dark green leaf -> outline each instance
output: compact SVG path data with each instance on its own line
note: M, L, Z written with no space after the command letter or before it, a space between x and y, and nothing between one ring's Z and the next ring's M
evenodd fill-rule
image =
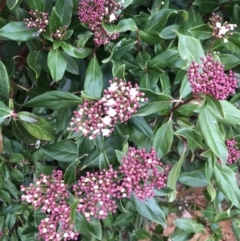
M53 144L45 145L42 149L45 154L49 156L53 159L57 160L61 162L74 162L77 158L77 147L75 143L69 140L62 140L64 141L57 142Z
M36 78L38 78L41 72L41 66L42 58L41 51L32 51L28 54L27 58L27 62L30 68L35 72L36 76Z
M9 78L8 73L5 66L2 62L1 60L0 62L0 100L1 100L6 104L8 104L9 99L10 87Z
M204 40L205 39L211 38L212 36L213 29L207 24L203 24L198 26L197 26L190 29L189 28L189 32L193 35L193 37Z
M61 42L61 46L65 53L73 57L77 58L82 59L86 57L91 53L91 49L87 48L77 48L68 43L67 43L63 41Z
M76 106L82 102L81 98L71 93L63 91L48 91L36 97L29 101L24 105L27 107L43 107L52 109L56 110L69 107Z
M78 162L74 162L70 164L65 171L64 176L64 183L70 185L68 184L73 184L76 180L76 168L78 164Z
M89 96L97 98L101 97L103 89L104 82L103 81L103 74L97 59L95 55L91 60L87 68L86 76L84 84L84 90Z
M1 100L0 103L0 125L5 119L6 118L8 117L11 116L12 112L12 110L5 105ZM1 79L0 81L1 83Z
M196 223L194 220L185 218L180 218L182 219L176 219L174 222L174 223L178 228L183 230L188 233L199 233L204 231L205 229L203 225L201 224Z
M207 185L208 184L208 180L207 180L203 170L197 170L190 172L186 172L180 175L179 178L179 182L180 182L185 185L193 187L203 187Z
M49 20L49 27L51 32L55 33L58 29L61 25L62 27L61 20L61 19L57 12L55 7L53 7L52 10Z
M48 52L47 64L50 71L52 77L54 81L58 81L62 79L65 71L66 69L67 64L65 59L61 53L58 49L51 49L49 53Z
M56 5L55 3L56 12L60 18L61 20L61 25L64 26L64 25L69 26L71 22L72 13L73 9L73 4L72 0L57 0Z

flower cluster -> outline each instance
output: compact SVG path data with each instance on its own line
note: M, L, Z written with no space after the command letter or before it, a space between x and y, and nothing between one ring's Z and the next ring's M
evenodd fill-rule
M66 24L65 26L59 27L56 31L55 33L51 33L51 36L55 38L56 39L62 40L66 33L68 27Z
M240 160L240 151L236 145L237 143L234 138L230 139L227 139L225 143L226 143L227 148L228 152L228 155L227 164L232 165L230 164L236 163L239 158ZM218 162L221 163L221 161L219 158Z
M128 150L127 156L123 157L121 166L119 168L120 172L124 175L121 187L122 197L130 197L133 191L139 199L144 201L148 197L154 196L153 188L159 189L164 188L165 184L167 178L164 172L159 172L158 168L164 167L158 158L157 158L155 150L153 148L148 154L145 149L138 150L130 147Z
M161 172L158 168L164 168L163 165L156 156L156 153L153 148L148 154L145 149L138 150L132 147L130 147L126 155L123 157L121 165L118 169L114 170L111 165L108 170L103 170L99 172L89 173L84 177L80 177L78 183L72 187L76 197L79 197L78 211L82 212L89 221L93 217L103 219L107 216L109 212L115 213L117 208L116 199L129 198L134 191L139 200L144 200L147 198L154 196L154 188L159 189L164 188L167 179L165 172Z
M39 33L47 31L46 30L46 26L47 28L49 16L48 13L42 12L37 11L39 10L30 10L29 13L32 17L30 18L24 18L24 21L28 29L29 28L35 28L39 29Z
M211 18L209 19L210 21L209 25L213 30L212 36L218 39L219 39L223 38L224 42L226 42L228 41L226 37L228 36L226 35L232 35L232 33L230 31L234 30L235 26L236 27L238 26L235 24L228 24L228 22L224 22L223 25L221 24L222 20L222 17L213 13Z
M120 13L122 8L122 5L115 0L80 0L79 5L79 9L78 13L80 22L87 24L92 31L94 32L94 40L97 45L105 45L109 43L111 39L112 40L116 39L119 35L118 33L109 33L103 28L102 23L102 22L107 23L112 23L120 17Z
M233 94L237 86L238 80L235 75L230 69L228 75L224 73L224 66L219 62L214 60L210 54L205 57L207 58L202 58L202 64L199 64L193 61L190 66L187 72L188 80L191 84L192 92L196 95L202 94L209 95L213 96L215 99L222 100L227 98L229 94ZM203 68L200 73L199 68Z
M140 106L139 102L145 101L144 94L139 91L139 86L136 84L134 88L130 82L127 83L120 79L115 78L114 81L110 81L110 87L104 91L103 97L99 100L94 102L89 100L85 100L83 104L79 105L79 109L76 111L74 111L74 116L68 130L78 131L82 132L84 136L89 136L90 139L95 139L97 135L109 136L114 130L115 125L119 122L121 123L125 122L130 119L133 113L137 112L137 110Z
M53 241L68 240L76 240L79 234L73 230L74 226L70 216L71 209L70 208L66 201L68 197L68 193L67 188L62 179L63 175L62 171L54 171L52 176L47 176L42 174L40 178L35 180L35 184L32 184L28 187L21 186L21 190L27 194L22 196L22 200L32 204L35 210L41 208L42 212L46 214L46 218L42 219L38 227L39 233L39 237L46 241L55 240Z
M115 213L117 206L115 200L114 200L117 196L119 184L117 180L118 176L116 171L111 167L107 170L103 170L99 172L91 173L87 173L86 177L81 176L77 184L73 186L73 190L75 191L75 195L79 197L79 203L77 209L78 211L83 213L87 219L90 219L90 216L94 216L94 217L102 219L106 218L109 212Z

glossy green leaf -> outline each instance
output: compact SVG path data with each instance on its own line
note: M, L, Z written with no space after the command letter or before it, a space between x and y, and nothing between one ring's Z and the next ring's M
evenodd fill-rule
M67 64L65 59L61 53L60 50L56 49L51 49L48 55L47 62L47 64L51 74L51 78L52 77L54 81L58 81L62 79L64 75L66 68Z
M129 120L129 124L130 123L138 130L147 136L149 136L151 139L153 136L153 131L146 121L143 117L137 116L139 117L133 117Z
M22 1L23 0L7 0L7 2L6 2L9 9L12 10L16 9L20 4Z
M169 202L171 202L175 200L177 195L176 188L177 181L179 177L182 165L185 159L185 151L186 151L185 149L181 156L178 162L175 163L171 169L168 176L167 182L167 186L173 190L175 190L170 194L169 195Z
M32 51L28 54L27 58L27 62L30 68L35 72L36 76L37 79L39 77L41 72L41 68L42 56L41 51Z
M219 5L219 1L217 0L195 0L193 4L198 6L200 11L205 13L209 13L214 12L214 11Z
M199 233L204 231L205 229L205 227L201 224L198 223L191 219L185 218L179 218L181 219L176 219L174 222L174 223L178 228L183 230L188 233Z
M151 45L156 45L154 44L160 43L164 41L164 38L161 37L157 31L153 31L143 30L145 31L140 30L139 32L139 36L141 39L142 40L147 43Z
M75 143L69 140L65 140L51 144L46 145L42 147L43 152L47 155L51 157L51 158L61 162L74 162L77 158L77 147Z
M11 116L12 112L12 110L5 105L1 100L0 103L0 125L5 119L6 118L8 117Z
M78 162L72 162L67 168L64 173L64 183L69 185L74 183L76 180L76 168L78 164Z
M211 38L212 36L213 29L207 24L203 24L192 28L188 30L192 35L194 37L198 39L204 40L205 39Z
M97 98L101 97L103 89L103 84L104 86L103 79L103 74L97 59L95 55L91 60L87 68L85 80L84 85L84 90L89 96Z
M91 49L87 48L77 48L68 43L67 43L63 41L61 42L61 46L65 53L73 57L77 58L82 59L86 57L91 53Z
M52 109L56 110L64 108L73 107L79 105L81 102L82 104L82 99L79 97L71 93L63 91L48 91L32 99L25 104L26 107L43 107Z
M37 10L41 12L44 12L44 1L42 0L27 0L27 2L28 6L32 9Z
M225 196L231 201L233 205L239 208L240 208L240 192L238 184L236 178L236 174L227 166L223 166L217 163L216 164L213 171L214 175L214 179L218 187Z
M151 237L151 235L144 229L140 229L135 231L135 235L136 235L138 239L150 239Z
M208 146L213 152L216 156L220 158L221 161L225 164L227 160L228 154L227 148L226 147L225 142L222 137L219 125L218 124L217 120L213 115L208 107L202 109L199 115L198 122L204 140Z
M5 66L1 60L0 63L0 100L2 101L6 104L8 104L9 98L10 89L10 85L8 73Z
M12 40L19 41L26 41L34 38L34 36L37 31L38 30L34 29L27 28L24 22L18 22L12 21L4 26L4 27L0 29L0 37L1 37Z
M187 172L183 173L180 175L178 180L183 184L188 186L195 187L203 187L207 185L208 185L208 181L203 171L198 169L191 172Z
M60 27L62 26L61 21L61 19L56 10L56 9L55 5L52 9L51 14L49 20L49 28L51 32L55 33L59 28Z
M103 27L107 32L112 33L116 33L125 32L129 30L132 31L136 31L138 29L136 24L134 20L131 18L127 18L129 19L124 19L120 21L119 21L118 25L110 24L105 24L104 22L102 23Z
M187 139L189 149L192 150L201 149L203 148L202 137L197 131L191 128L183 128L178 130L173 134L180 136L181 136Z
M18 117L24 127L31 135L40 140L43 140L50 141L54 139L54 130L51 124L47 121L32 114L31 113L22 111L18 113Z
M232 223L232 229L234 233L237 240L240 240L240 221L238 218L236 221L235 219Z
M71 0L57 0L55 6L57 15L60 17L61 21L61 25L64 26L64 25L69 26L71 22L72 13L73 9L73 1Z
M153 141L153 146L157 153L160 158L167 154L169 151L171 147L173 140L173 129L172 122L170 119L169 121L161 126L157 131L154 136Z
M180 57L184 60L186 60L190 63L192 61L200 62L200 58L205 56L204 51L201 45L199 40L193 37L187 36L188 35L183 35L178 33L179 42L178 45L178 49Z
M219 54L218 57L219 57L221 62L224 66L224 70L228 70L231 69L240 64L240 60L237 56L230 54Z
M151 31L158 31L158 32L162 30L165 25L166 24L169 17L174 14L177 14L177 11L172 9L162 9L151 15L151 16L146 23L144 30Z
M131 198L131 200L135 207L138 213L145 217L146 218L153 221L154 222L163 225L161 226L166 226L166 221L165 216L163 211L155 200L154 198L149 198L145 201L140 201L134 193Z

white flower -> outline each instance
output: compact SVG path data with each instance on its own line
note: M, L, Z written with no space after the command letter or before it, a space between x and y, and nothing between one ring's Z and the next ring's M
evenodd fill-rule
M138 92L136 89L137 88L131 88L130 93L130 98L133 99L137 96Z
M106 125L110 125L112 119L108 116L104 116L106 117L102 118L102 122Z
M226 26L222 26L220 30L219 31L219 35L224 35L230 30L224 27Z
M102 209L99 213L100 215L104 215L104 211Z
M117 114L115 109L114 109L110 107L107 114L111 117L113 117Z
M104 136L108 136L110 134L110 130L108 129L103 129L101 130L103 135Z
M215 26L218 28L221 28L221 23L219 22L217 22Z
M115 82L113 83L112 83L108 89L110 91L116 91L118 88L117 83Z
M111 22L115 20L116 20L116 16L112 13L109 17L109 22Z
M109 99L106 103L107 106L111 106L116 104L114 103L116 103L114 99L110 98L112 99Z
M227 40L229 39L225 38L223 39L224 43L227 43L229 41Z

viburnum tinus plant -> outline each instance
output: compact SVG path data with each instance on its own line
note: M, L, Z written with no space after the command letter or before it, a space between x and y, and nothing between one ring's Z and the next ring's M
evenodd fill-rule
M168 240L185 241L197 236L209 241L227 240L226 234L221 230L220 221L230 220L229 231L240 241L240 192L239 188L240 130L240 95L239 91L240 71L240 2L236 0L167 0L163 1L125 0L1 0L0 5L0 191L0 240L7 241L51 241L71 240L92 241L96 240L115 241L133 241L142 239L154 241ZM167 219L171 214L174 220L175 231L169 232ZM189 189L197 198L192 199L181 190Z

